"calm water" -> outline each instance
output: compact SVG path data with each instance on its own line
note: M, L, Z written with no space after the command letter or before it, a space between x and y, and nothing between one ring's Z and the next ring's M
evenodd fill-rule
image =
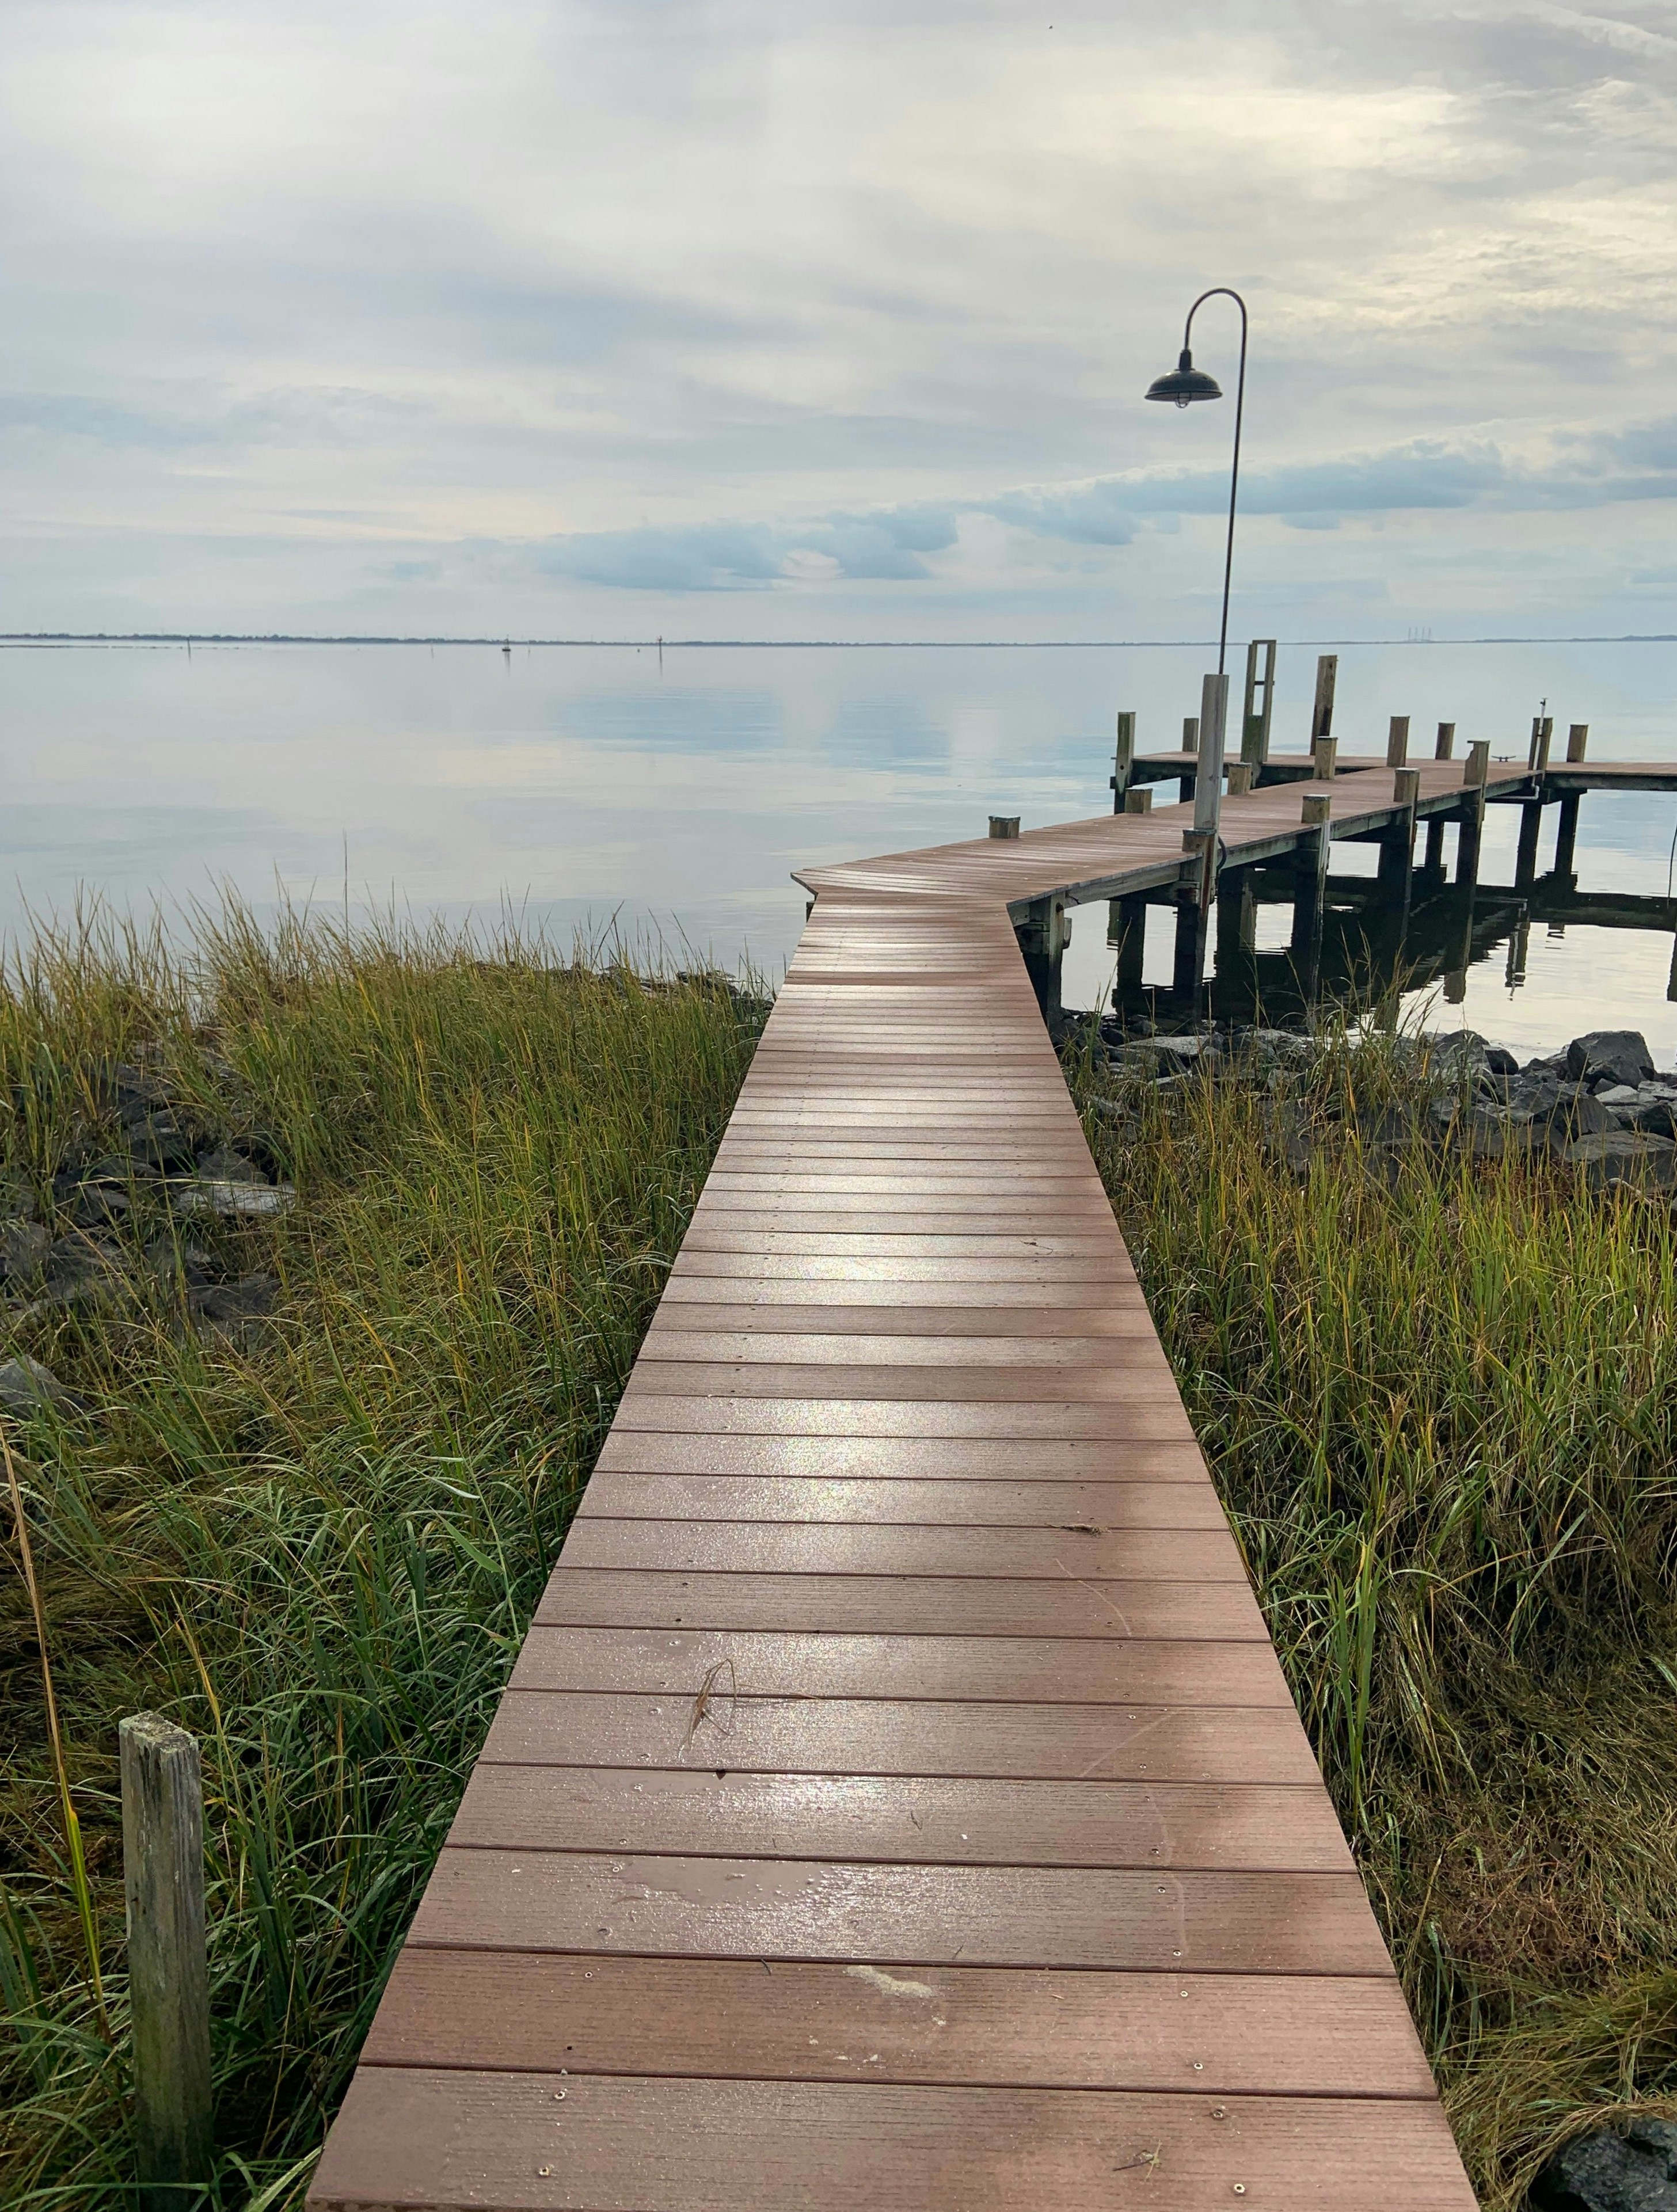
M1178 743L1182 715L1197 710L1203 648L499 648L416 647L13 647L2 653L0 900L9 930L94 890L120 907L180 906L231 884L264 906L278 894L461 916L513 904L549 928L653 930L730 965L744 954L775 973L795 942L805 909L791 867L981 834L988 812L1018 812L1027 826L1106 811L1114 711L1137 708L1143 750ZM1341 647L1334 731L1346 750L1382 750L1388 715L1408 712L1422 752L1438 718L1520 758L1541 697L1558 726L1589 721L1593 754L1677 760L1677 645ZM1465 1005L1447 1013L1520 1050L1610 1021L1644 1029L1662 1064L1677 1062L1677 1008L1666 997L1673 944L1661 933L1533 929L1523 984L1510 989L1501 947L1472 969ZM1580 889L1664 893L1677 798L1586 799L1575 860ZM1274 722L1276 750L1303 750L1316 647L1282 649ZM1067 957L1066 1003L1093 1005L1110 980L1103 908L1086 908ZM1511 882L1518 811L1490 810L1480 880ZM1168 975L1168 938L1149 931L1148 980ZM1370 850L1340 848L1334 872L1372 869Z

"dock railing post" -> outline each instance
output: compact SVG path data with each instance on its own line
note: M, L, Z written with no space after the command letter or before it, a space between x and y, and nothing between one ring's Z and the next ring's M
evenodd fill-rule
M1377 883L1386 899L1400 903L1406 917L1409 905L1420 776L1418 769L1400 766L1394 775L1394 804L1405 809L1403 820L1383 833L1380 842Z
M1133 779L1135 743L1136 714L1132 710L1121 710L1116 716L1115 767L1110 787L1114 795L1114 812L1121 811Z
M1589 726L1586 724L1575 724L1569 726L1567 760L1572 763L1582 763L1585 759Z
M1330 738L1322 738L1316 740L1313 747L1314 770L1315 781L1333 781L1336 772L1337 741Z
M1407 715L1400 716L1394 715L1389 719L1387 765L1395 770L1403 768L1407 759L1410 719Z
M1268 759L1278 641L1272 639L1251 641L1248 651L1242 726L1241 757L1243 761L1260 768ZM1261 691L1262 704L1257 704Z
M1194 799L1194 829L1200 836L1215 839L1219 824L1228 680L1226 674L1208 674L1203 678L1200 732L1199 768Z
M1471 744L1464 768L1463 784L1464 793L1458 838L1455 880L1458 886L1474 884L1477 880L1489 765L1489 740L1476 740Z
M1337 655L1325 654L1318 657L1310 733L1313 750L1317 741L1331 736L1337 669Z
M1252 790L1256 765L1249 760L1230 763L1227 769L1227 795L1230 797L1247 794Z
M1434 757L1438 760L1445 760L1453 757L1456 725L1455 721L1441 721L1437 724Z
M198 1747L193 1736L155 1714L143 1713L122 1720L118 1728L137 2167L144 2201L154 2212L180 2204L192 2190L210 2183L213 2157L201 1773Z

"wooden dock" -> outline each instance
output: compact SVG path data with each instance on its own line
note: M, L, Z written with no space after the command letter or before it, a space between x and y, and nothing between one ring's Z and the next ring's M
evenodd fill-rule
M1182 875L1185 809L1160 809L811 872L816 903L592 1479L390 1984L310 2195L313 2207L606 2212L1190 2212L1239 2204L1278 2212L1471 2212L1473 2202L1384 1947L1312 1757L1046 1035L1014 927L1050 902L1125 896ZM1297 787L1227 800L1221 832L1230 853L1308 844ZM1316 789L1340 835L1390 823L1391 776L1346 775ZM1423 766L1420 805L1462 803L1461 763Z

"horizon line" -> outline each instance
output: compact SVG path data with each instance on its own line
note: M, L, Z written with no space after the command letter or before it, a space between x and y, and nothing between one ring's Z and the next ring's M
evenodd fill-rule
M935 650L1165 650L1212 647L1216 639L835 638L567 637L430 634L177 632L0 632L0 645L137 644L412 646L506 648L706 649ZM1494 635L1462 638L1301 637L1277 641L1290 647L1410 647L1657 642L1677 643L1677 633Z

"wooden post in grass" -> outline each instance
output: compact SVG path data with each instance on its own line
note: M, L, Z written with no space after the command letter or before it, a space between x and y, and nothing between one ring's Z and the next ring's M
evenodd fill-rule
M143 1713L123 1720L118 1727L137 2143L143 2197L150 2212L180 2207L191 2190L209 2185L213 2160L201 1771L197 1741L156 1714Z

